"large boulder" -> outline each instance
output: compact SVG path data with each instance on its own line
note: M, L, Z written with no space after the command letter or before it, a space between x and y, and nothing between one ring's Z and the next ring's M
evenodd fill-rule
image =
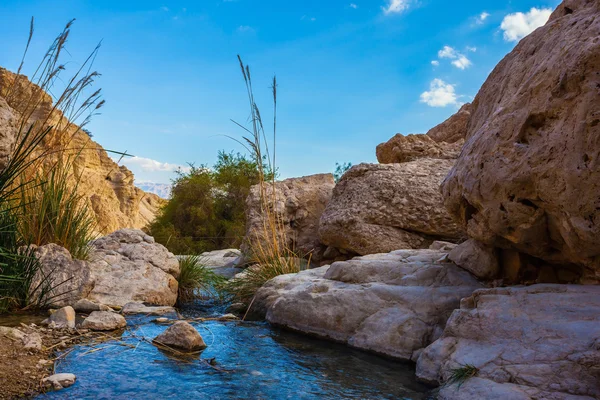
M94 287L94 278L91 272L89 263L85 261L73 259L68 251L64 248L55 244L49 244L35 248L34 254L39 261L40 268L36 273L30 287L30 296L40 300L42 304L46 302L55 307L62 307L75 304L79 300L87 297Z
M426 134L428 136L436 142L455 143L459 142L462 143L466 136L469 121L471 117L472 107L472 103L467 103L462 105L459 111L443 122L428 131Z
M405 360L415 360L421 350L441 335L447 319L454 309L458 307L462 297L466 297L482 286L473 276L449 262L444 262L447 252L436 250L400 250L387 254L379 254L360 257L300 273L280 276L271 280L258 291L253 306L255 310L263 312L270 323L294 330L345 343L351 346Z
M383 164L410 162L420 158L457 159L459 155L464 141L459 141L451 144L445 143L438 143L428 136L423 134L413 134L407 135L397 134L388 141L377 146L376 151L377 160Z
M463 237L463 230L451 217L444 207L439 189L439 185L452 166L454 161L424 158L415 161L399 164L361 164L353 167L346 173L335 187L332 198L321 217L319 232L323 243L341 249L362 255L388 252L399 249L414 248L425 248L438 239L455 241Z
M285 246L301 256L306 257L310 256L312 261L319 262L322 258L326 247L319 242L319 219L331 197L335 182L332 174L318 174L299 178L292 178L281 181L275 182L273 191L273 184L267 184L266 195L268 199L268 206L272 211L278 223L284 227L283 234L279 241L280 247ZM269 240L264 228L265 224L260 186L256 185L251 188L246 205L246 213L247 217L245 242L242 248L244 252L250 255L252 248L259 247L268 248L265 242ZM257 243L262 243L258 247Z
M468 380L458 387L458 383L443 387L439 398L448 400L469 399L560 399L567 400L600 398L600 286L554 285L534 285L526 287L499 288L477 290L472 297L461 302L461 307L452 314L441 337L422 352L417 363L417 376L421 379L433 383L442 384L452 376L453 370L469 365L478 369L476 377Z
M475 98L465 145L459 158L442 186L446 206L467 230L469 236L489 245L514 250L553 264L572 264L578 266L582 283L600 282L600 73L600 1L569 0L564 2L555 10L547 24L523 39L495 68Z
M98 303L121 307L130 302L141 302L161 306L173 306L177 300L178 284L175 277L179 275L179 264L177 258L163 246L155 242L153 238L138 230L128 229L122 229L93 242L92 260L89 264L96 283L87 298Z

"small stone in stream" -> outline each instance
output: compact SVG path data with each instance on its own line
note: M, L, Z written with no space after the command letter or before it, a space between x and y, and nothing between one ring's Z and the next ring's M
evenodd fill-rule
M158 315L162 315L171 313L175 313L175 308L168 306L147 306L142 303L131 302L126 304L122 309L122 314L135 314Z
M154 321L154 322L159 323L168 323L170 320L169 319L164 317L159 317L161 318L156 318Z
M230 313L228 314L223 315L218 318L219 321L227 321L236 320L240 319L235 315Z
M154 345L160 345L190 352L201 350L207 347L202 337L194 327L185 321L178 321L153 340Z
M105 311L94 311L84 320L81 326L84 328L90 329L96 331L109 331L118 329L126 327L126 320L122 315L111 312Z
M49 328L54 329L65 329L63 328L74 329L75 327L75 316L76 318L75 310L70 306L66 306L52 313L48 319L47 319L42 322L47 324Z
M76 312L89 313L96 311L113 311L113 309L106 305L96 303L87 299L79 299L73 306Z
M49 377L43 379L42 383L45 387L55 389L53 390L58 390L69 387L74 384L76 380L76 376L74 374L66 373L59 373L61 374L56 374Z

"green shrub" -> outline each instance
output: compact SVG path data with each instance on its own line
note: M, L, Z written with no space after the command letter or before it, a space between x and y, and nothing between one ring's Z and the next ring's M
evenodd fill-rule
M180 268L178 300L180 304L189 302L198 299L223 299L222 289L226 279L216 274L210 269L204 265L200 255L188 255L180 258L179 262Z
M459 389L465 381L477 375L479 371L476 367L470 364L467 364L457 368L452 369L450 376L445 383L447 385L455 384L456 383L458 384L457 388Z
M344 174L352 167L352 164L348 162L349 163L346 163L340 164L336 162L336 167L334 173L333 172L335 182L338 183L341 179Z

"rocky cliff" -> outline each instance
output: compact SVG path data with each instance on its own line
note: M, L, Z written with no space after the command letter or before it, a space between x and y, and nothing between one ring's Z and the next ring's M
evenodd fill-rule
M12 149L20 121L43 123L55 127L52 133L41 145L39 151L50 153L48 157L52 160L62 157L70 157L73 165L73 184L78 178L78 188L81 194L87 196L97 222L96 230L100 233L109 233L121 228L142 228L153 219L164 201L154 194L147 193L134 186L134 175L124 166L120 166L111 159L106 151L75 124L71 124L61 112L53 109L52 98L22 76L18 77L4 68L0 68L0 166L4 164ZM4 98L8 88L12 88L16 86L9 98ZM68 150L54 153L53 149Z

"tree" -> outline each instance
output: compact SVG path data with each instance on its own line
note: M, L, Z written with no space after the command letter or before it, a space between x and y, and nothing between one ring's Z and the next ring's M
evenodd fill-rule
M346 163L340 164L336 162L336 167L334 173L333 172L335 182L338 183L341 179L344 174L353 166L350 162Z

